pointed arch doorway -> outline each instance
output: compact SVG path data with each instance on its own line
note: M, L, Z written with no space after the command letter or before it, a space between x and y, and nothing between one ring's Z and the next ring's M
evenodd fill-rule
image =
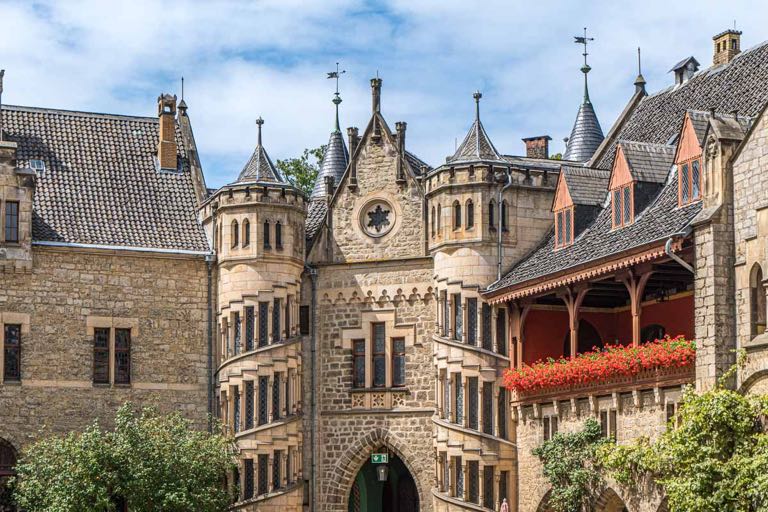
M348 500L348 512L416 512L420 511L418 493L414 479L407 467L398 456L390 452L389 456L388 471L386 482L379 481L377 470L378 464L373 464L369 458L357 474L353 483Z

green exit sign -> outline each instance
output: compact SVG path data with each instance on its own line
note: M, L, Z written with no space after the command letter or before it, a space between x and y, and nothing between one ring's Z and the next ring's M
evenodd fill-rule
M374 464L384 464L388 463L388 454L384 453L382 454L371 454L371 462Z

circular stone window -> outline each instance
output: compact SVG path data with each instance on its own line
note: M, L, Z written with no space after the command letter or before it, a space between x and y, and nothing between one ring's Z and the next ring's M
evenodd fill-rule
M395 221L395 214L393 209L389 203L379 198L368 203L361 211L360 223L363 231L369 236L374 237L381 237L388 233L394 225Z

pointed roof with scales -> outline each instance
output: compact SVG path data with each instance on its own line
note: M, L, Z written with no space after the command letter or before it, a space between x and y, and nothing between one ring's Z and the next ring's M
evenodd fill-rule
M475 120L469 131L461 144L453 155L447 159L446 163L462 162L482 160L490 160L503 161L503 158L497 150L491 141L480 120L479 105L482 95L478 90L473 94L476 104L476 113Z
M349 154L343 137L341 133L339 121L339 105L342 101L337 91L332 101L334 102L336 111L335 126L330 136L311 195L311 200L323 199L326 193L325 188L325 177L329 176L334 178L334 184L339 184L347 166L349 161Z
M265 122L260 116L256 121L258 128L258 134L257 145L253 153L241 172L238 177L237 182L248 182L252 181L278 183L285 184L287 183L274 165L262 144L262 126Z

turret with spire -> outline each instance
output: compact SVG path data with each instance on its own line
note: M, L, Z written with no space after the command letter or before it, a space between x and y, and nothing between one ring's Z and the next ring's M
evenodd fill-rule
M258 135L257 136L257 145L252 155L240 173L237 181L242 182L246 181L267 182L286 183L264 148L262 144L262 128L264 121L260 116L256 121Z
M577 117L571 132L563 158L565 160L584 162L590 159L602 141L604 136L589 96L588 83L588 74L591 69L587 62L587 44L595 38L587 38L587 30L585 26L583 36L575 36L575 42L584 45L584 63L580 70L584 75L584 89L583 100L578 112Z
M483 94L477 90L473 95L475 102L475 120L463 141L452 156L447 159L447 163L477 160L490 160L503 161L502 157L493 144L484 128L480 119L480 100Z

